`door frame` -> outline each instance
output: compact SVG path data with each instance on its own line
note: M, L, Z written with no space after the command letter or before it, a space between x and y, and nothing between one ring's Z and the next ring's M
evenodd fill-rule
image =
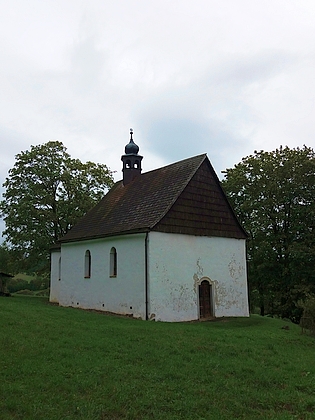
M197 296L198 304L198 319L205 319L214 318L215 316L215 283L208 277L203 277L199 279L198 284L198 298ZM209 283L210 293L210 313L209 317L201 318L200 315L200 288L201 284L204 280L205 281Z

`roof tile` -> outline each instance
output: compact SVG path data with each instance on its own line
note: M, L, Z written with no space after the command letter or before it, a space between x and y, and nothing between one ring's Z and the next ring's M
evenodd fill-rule
M169 210L193 176L204 160L207 159L206 154L202 154L188 159L183 160L155 170L142 174L130 183L124 186L122 181L117 182L113 187L98 204L94 207L61 239L61 242L66 242L97 238L138 231L147 231L153 228Z

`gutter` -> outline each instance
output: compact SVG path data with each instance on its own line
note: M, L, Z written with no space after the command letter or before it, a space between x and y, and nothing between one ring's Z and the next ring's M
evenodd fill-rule
M145 320L148 320L148 279L148 232L146 232L145 241Z

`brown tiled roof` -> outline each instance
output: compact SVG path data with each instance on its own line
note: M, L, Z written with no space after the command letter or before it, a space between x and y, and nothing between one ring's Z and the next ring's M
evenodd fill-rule
M206 161L211 168L211 165L205 153L143 174L124 187L122 181L117 182L102 200L93 208L62 238L60 242L66 242L98 238L121 234L148 231L154 229L169 211L178 198L187 186L202 164ZM223 195L224 205L227 205L240 232L242 230L235 217L219 185L218 187ZM240 237L245 237L244 231L241 232ZM219 182L214 173L216 185Z
M62 238L62 242L75 240L108 236L135 231L143 231L151 229L165 214L187 184L200 165L207 156L204 154L182 161L142 174L128 185L124 186L122 181L117 182L101 201L93 208Z
M239 239L244 239L248 236L239 223L223 191L219 180L209 160L206 158L202 163L174 204L167 213L157 224L154 228L155 231L185 234L199 236L236 238Z

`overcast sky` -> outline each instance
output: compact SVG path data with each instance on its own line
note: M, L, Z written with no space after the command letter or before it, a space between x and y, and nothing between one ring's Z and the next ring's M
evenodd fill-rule
M2 184L18 153L35 145L54 140L62 141L72 157L106 164L116 172L116 180L121 178L121 156L129 139L129 127L134 128L134 140L139 145L145 171L201 153L207 153L219 176L221 171L237 163L256 149L270 151L282 145L293 147L306 145L315 148L315 120L314 115L315 79L315 0L44 0L0 0L0 130L1 142L0 179Z

